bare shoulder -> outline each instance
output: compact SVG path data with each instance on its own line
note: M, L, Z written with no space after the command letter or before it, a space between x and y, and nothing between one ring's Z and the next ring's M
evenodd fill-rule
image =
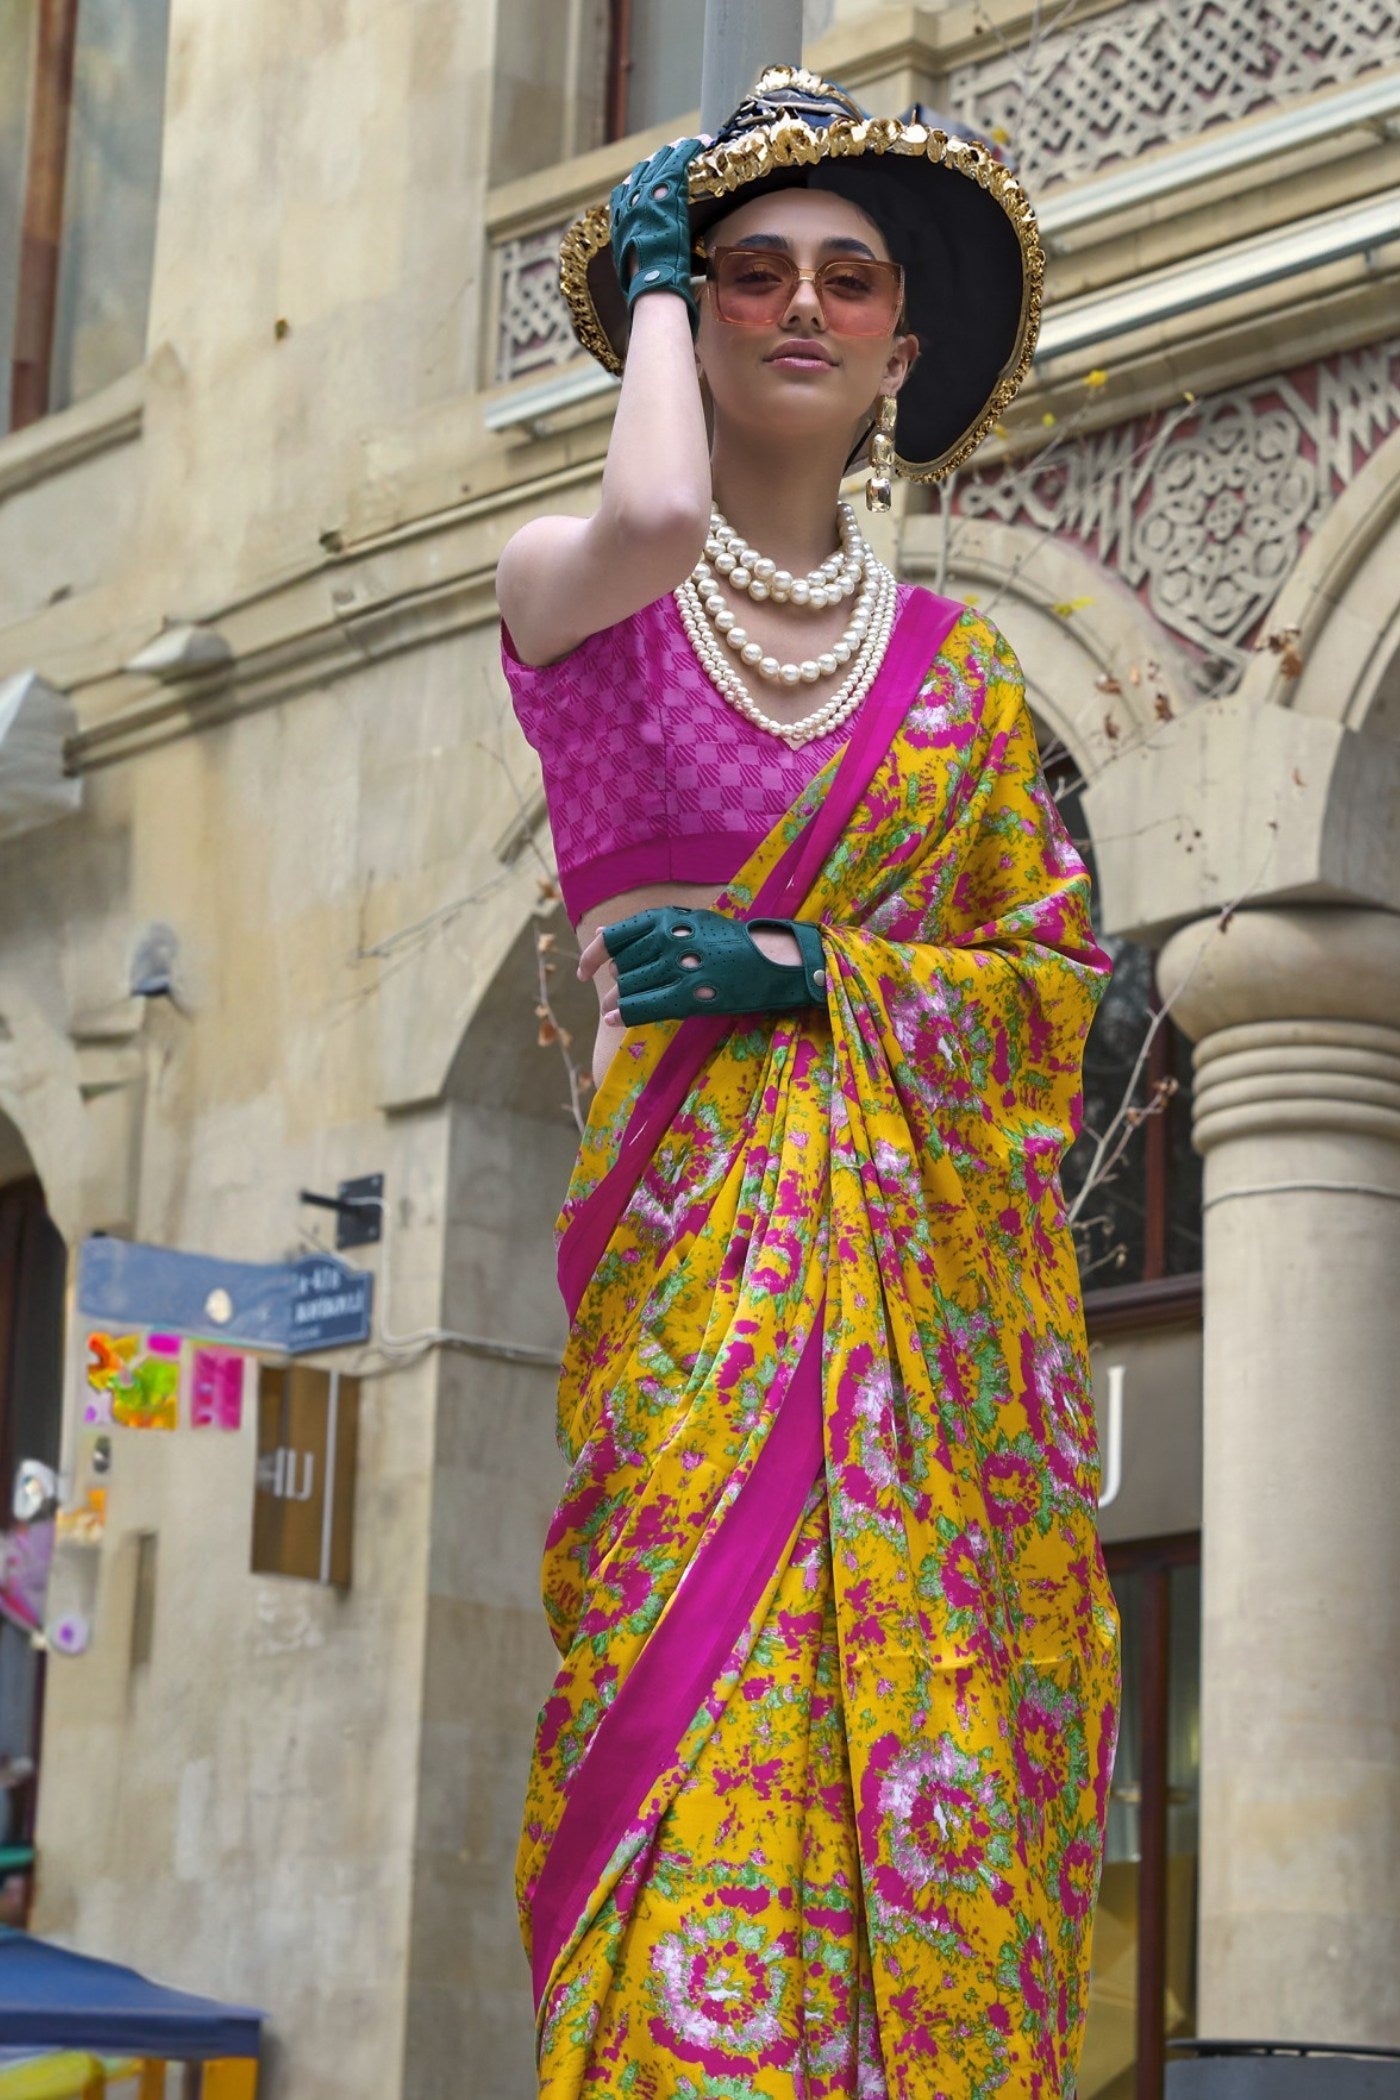
M551 662L582 640L587 630L577 631L567 588L572 557L577 557L577 542L585 530L584 520L552 515L533 518L518 529L503 549L496 571L496 600L520 662L535 668Z
M650 495L646 506L606 505L588 519L551 514L528 521L511 538L500 557L496 582L498 604L521 663L534 667L554 662L592 635L618 624L677 585L687 575L701 552L708 523L708 500L686 504L662 491Z

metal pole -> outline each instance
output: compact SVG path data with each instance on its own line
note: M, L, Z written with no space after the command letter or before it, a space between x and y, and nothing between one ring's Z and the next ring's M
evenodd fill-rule
M803 0L706 0L701 93L701 130L713 134L744 97L766 66L802 63Z

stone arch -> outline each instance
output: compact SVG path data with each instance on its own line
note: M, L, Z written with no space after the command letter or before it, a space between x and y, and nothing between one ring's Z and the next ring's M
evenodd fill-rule
M532 2011L512 1898L512 1869L534 1723L556 1665L539 1600L539 1555L565 1473L554 1442L556 1367L567 1328L554 1274L553 1227L579 1141L560 1052L537 1044L537 937L548 927L562 947L550 997L586 1060L597 1002L572 974L572 936L559 913L547 922L529 913L472 1012L451 1059L445 1092L448 1129L441 1313L444 1328L479 1341L442 1350L438 1369L422 1727L406 2042L406 2090L415 2090L415 2062L470 2061L478 2088L506 2100L530 2100Z
M1269 630L1297 628L1304 669L1295 680L1283 677L1277 656L1263 652L1250 663L1238 692L1246 704L1283 706L1298 714L1321 717L1390 741L1400 741L1400 506L1400 430L1396 430L1383 443L1338 498L1303 551L1267 618Z
M986 608L1019 657L1027 682L1027 697L1038 721L1060 739L1088 780L1104 769L1123 745L1134 744L1156 728L1153 680L1141 675L1146 665L1156 665L1177 709L1185 708L1191 690L1182 653L1124 585L1082 552L1028 526L959 518L941 588L945 594ZM937 590L942 566L943 520L932 512L909 519L904 536L900 570L910 579ZM1098 682L1108 676L1120 681L1122 692L1107 697ZM1103 726L1110 707L1120 737L1110 737Z
M70 1245L88 1222L83 1215L83 1163L85 1135L77 1055L71 1038L54 1027L30 993L7 976L0 976L0 1162L12 1153L26 1163L19 1171L34 1173L43 1185L49 1213ZM0 1179L16 1178L0 1170Z

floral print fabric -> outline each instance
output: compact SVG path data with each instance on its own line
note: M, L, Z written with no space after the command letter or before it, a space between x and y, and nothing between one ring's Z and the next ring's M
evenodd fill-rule
M1078 1124L1081 1053L1106 966L1089 929L1087 878L1043 783L1016 663L994 628L966 610L926 672L799 914L822 924L830 987L826 1012L736 1021L708 1056L633 1188L576 1309L560 1387L560 1437L572 1471L545 1550L545 1604L563 1661L538 1732L519 1859L520 1915L536 1956L541 2094L655 2100L954 2100L1073 2095L1117 1706L1117 1621L1096 1536L1097 1463L1079 1284L1057 1171ZM636 1667L691 1663L703 1570L773 1496L755 1467L802 1401L794 1368L813 1344L817 1466L795 1484L794 1520L664 1755L628 1755L638 1725L619 1695ZM629 1031L595 1103L561 1223L565 1239L610 1170L682 1023ZM618 1841L582 1884L561 1873L572 1794L620 1803ZM725 907L743 913L830 790L834 759L730 886Z

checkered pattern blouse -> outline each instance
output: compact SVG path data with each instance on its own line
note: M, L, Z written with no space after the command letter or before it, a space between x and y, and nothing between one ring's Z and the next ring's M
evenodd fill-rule
M601 902L641 885L666 882L724 885L851 733L849 722L796 750L748 722L726 703L704 672L688 640L673 597L669 593L611 628L599 631L552 665L531 669L520 662L503 624L502 659L518 720L540 758L563 902L573 925Z

